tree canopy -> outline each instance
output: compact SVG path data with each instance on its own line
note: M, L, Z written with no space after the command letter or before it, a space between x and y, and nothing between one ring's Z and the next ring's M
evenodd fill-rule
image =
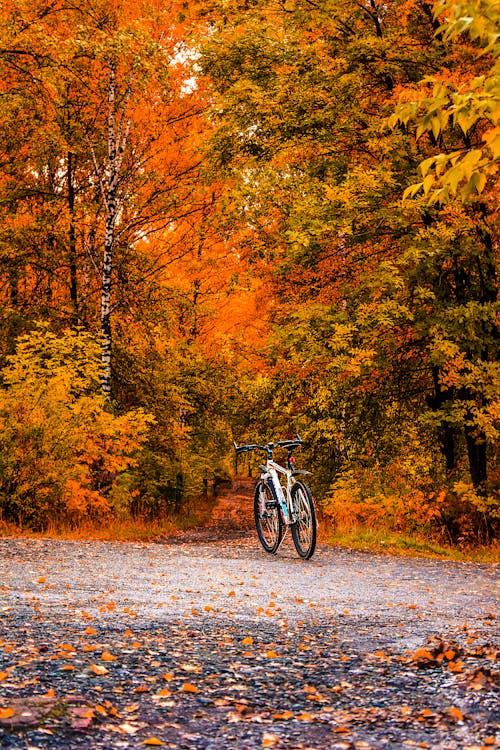
M120 459L105 491L93 475L72 478L85 490L107 496L107 511L152 512L200 491L232 470L231 440L279 437L299 430L307 445L305 456L315 471L315 493L332 517L408 528L432 528L453 538L489 538L497 529L499 506L498 240L499 76L498 0L394 0L388 4L372 0L213 0L209 3L108 3L16 2L2 4L0 129L2 133L0 261L5 420L11 419L12 371L27 359L24 343L42 321L70 358L67 342L81 335L93 362L98 357L104 412L129 422L133 451ZM134 414L143 414L148 430L138 430Z

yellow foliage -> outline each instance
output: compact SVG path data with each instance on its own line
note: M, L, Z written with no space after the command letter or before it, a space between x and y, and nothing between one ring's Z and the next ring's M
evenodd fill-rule
M3 460L0 466L0 513L5 519L34 528L42 528L58 517L74 523L85 517L100 517L111 510L108 494L120 473L134 463L136 454L153 418L139 410L121 415L114 415L99 388L99 345L87 333L68 331L58 338L42 327L20 341L15 355L10 358L2 374L5 385L0 391L0 446Z

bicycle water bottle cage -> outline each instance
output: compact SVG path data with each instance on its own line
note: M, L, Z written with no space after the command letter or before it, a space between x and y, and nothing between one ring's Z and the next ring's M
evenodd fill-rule
M265 465L259 464L259 468L262 472L266 472L267 471L267 467Z

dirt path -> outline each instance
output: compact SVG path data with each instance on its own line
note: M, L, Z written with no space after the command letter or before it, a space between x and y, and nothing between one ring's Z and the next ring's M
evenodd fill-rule
M499 716L496 653L498 643L497 596L498 566L386 557L319 546L315 557L306 563L298 559L288 538L277 556L267 556L260 548L253 532L247 484L222 500L207 531L182 535L169 543L147 544L89 543L0 538L0 747L20 750L76 748L141 748L147 742L191 750L247 750L264 747L310 750L425 747L441 750L476 750L494 747Z

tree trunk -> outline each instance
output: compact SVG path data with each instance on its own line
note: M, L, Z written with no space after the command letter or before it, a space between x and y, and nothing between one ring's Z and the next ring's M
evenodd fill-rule
M111 392L112 356L111 294L112 282L113 256L115 240L115 225L117 210L117 187L118 165L117 161L118 153L116 131L116 65L109 60L108 114L107 157L107 181L104 198L105 206L105 234L101 286L101 320L102 352L101 356L102 366L101 383L104 394L109 397Z
M440 448L445 460L446 471L449 476L456 468L457 464L457 457L455 445L457 433L456 429L448 422L444 419L442 419L438 428L438 439ZM446 402L453 400L453 394L449 391L443 391L439 382L439 369L433 366L432 371L434 386L434 396L428 398L427 402L430 408L436 411L440 410Z
M76 241L75 218L75 191L73 178L76 156L70 151L67 156L67 175L68 197L69 225L69 261L70 283L70 297L73 309L73 318L75 326L79 324L78 298L77 275L77 258Z

